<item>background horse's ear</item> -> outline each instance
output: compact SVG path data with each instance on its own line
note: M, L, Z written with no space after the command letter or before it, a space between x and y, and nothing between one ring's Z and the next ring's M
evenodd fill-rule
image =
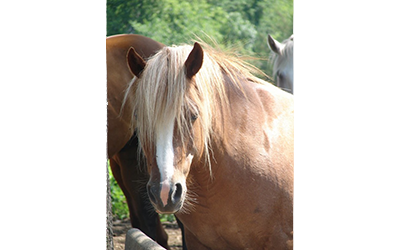
M281 44L277 41L274 39L268 34L268 44L270 48L273 52L277 54L281 54Z
M143 70L146 64L142 57L137 53L133 47L130 47L130 48L127 54L127 62L130 70L132 74L139 78L141 73Z
M187 78L191 79L200 69L202 65L203 61L203 50L201 46L196 42L185 63L186 69L186 74Z

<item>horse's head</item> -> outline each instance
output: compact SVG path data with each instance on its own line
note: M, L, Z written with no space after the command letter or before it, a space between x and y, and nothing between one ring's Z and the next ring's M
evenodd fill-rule
M276 82L278 87L293 94L293 55L294 35L290 36L289 38L285 40L281 43L276 40L269 35L268 36L268 44L270 48L273 53L272 60L271 60L274 65L273 69L273 73L276 78Z
M201 160L204 149L203 130L201 124L205 122L200 116L202 111L199 90L193 82L196 75L202 66L203 60L203 51L200 45L196 43L193 49L178 51L176 47L171 47L162 49L146 63L136 52L132 47L129 51L127 57L129 68L136 77L133 88L135 92L135 108L134 119L136 119L136 127L142 150L146 158L148 170L150 177L147 187L148 194L152 203L159 213L174 213L182 208L187 192L186 179L189 173L192 162Z

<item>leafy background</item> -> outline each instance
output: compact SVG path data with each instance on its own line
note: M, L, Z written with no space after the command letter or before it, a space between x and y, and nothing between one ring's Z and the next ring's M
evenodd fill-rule
M187 43L191 44L195 35L207 41L206 35L212 37L222 48L233 49L239 54L259 58L264 60L250 61L268 75L272 75L272 69L268 62L270 52L267 42L267 35L271 34L276 40L282 41L293 34L293 0L195 0L189 1L179 0L107 0L107 36L128 33L142 34L167 45Z

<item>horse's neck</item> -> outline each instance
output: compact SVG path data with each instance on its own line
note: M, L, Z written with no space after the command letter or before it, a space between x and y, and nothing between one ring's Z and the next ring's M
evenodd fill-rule
M233 87L227 87L227 93L230 104L226 105L224 109L215 109L222 111L216 113L213 130L212 141L213 142L212 149L215 155L220 154L220 157L230 162L228 158L232 158L236 162L241 161L250 163L245 158L255 160L260 160L260 154L266 154L270 150L271 144L275 142L272 135L277 133L281 129L274 125L282 121L288 112L292 112L293 106L292 95L284 92L271 84L262 85L251 81L247 81L242 84L244 95L238 90Z
M292 141L280 139L293 137L292 124L292 117L289 117L288 112L292 112L292 96L271 85L265 86L246 81L243 86L244 95L238 90L230 87L226 88L229 106L216 105L213 121L213 132L211 138L211 152L210 152L212 176L206 167L200 162L195 162L191 167L188 189L195 199L193 211L196 213L178 215L189 231L198 231L204 228L204 225L217 225L208 229L215 234L228 235L227 231L221 232L219 225L210 219L214 217L222 218L222 222L238 217L244 213L254 214L253 211L266 210L270 209L271 204L283 204L290 209L284 216L291 216L293 172L290 167L294 152L289 152L287 156L285 147L293 148ZM244 225L247 221L240 225L245 227L257 225ZM277 216L272 215L271 218L280 218L281 215ZM286 132L280 127L288 127ZM261 199L257 194L263 194ZM236 242L232 237L230 242ZM260 228L265 227L265 223ZM238 237L236 233L234 237Z
M220 105L220 107L215 109L213 124L214 133L213 134L215 144L221 143L224 148L230 145L248 143L244 141L244 137L251 137L257 134L265 121L267 115L256 89L256 84L252 82L246 81L242 84L242 91L238 89L230 84L225 85L229 104L224 105Z

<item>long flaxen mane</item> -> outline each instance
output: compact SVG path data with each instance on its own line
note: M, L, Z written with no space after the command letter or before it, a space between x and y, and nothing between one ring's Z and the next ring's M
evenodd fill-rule
M166 47L149 59L140 77L132 80L125 95L134 92L133 105L135 111L132 115L132 124L136 124L141 147L154 153L154 143L157 136L157 131L162 131L163 121L167 119L174 119L177 125L176 130L183 143L191 128L190 116L196 115L200 124L202 138L195 139L201 139L204 146L205 160L211 168L210 159L210 135L212 131L213 110L218 102L223 107L230 104L225 90L227 83L224 79L224 75L230 78L229 84L232 84L234 88L241 90L241 81L249 80L263 84L266 83L252 74L259 71L255 67L218 49L214 49L203 42L199 42L204 50L203 64L198 73L190 80L186 77L184 64L193 47L189 45Z

